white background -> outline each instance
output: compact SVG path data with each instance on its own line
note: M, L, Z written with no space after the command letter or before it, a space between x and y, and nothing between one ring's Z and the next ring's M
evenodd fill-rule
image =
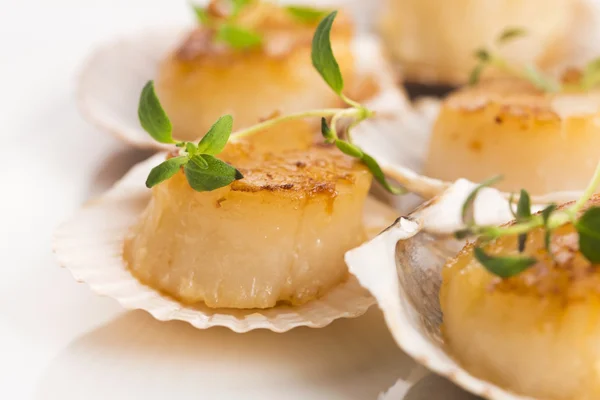
M338 321L323 330L298 329L282 335L263 331L237 335L225 329L196 330L183 323L160 323L143 312L125 312L111 299L97 297L85 285L77 284L66 271L59 268L51 251L51 231L85 201L105 190L132 165L150 155L131 149L82 120L75 105L76 72L87 54L101 41L148 27L192 22L186 1L134 0L26 1L0 0L0 247L2 258L0 280L0 399L275 399L373 399L401 379L388 398L401 399L411 383L426 375L406 399L470 399L439 377L430 376L396 348L376 308L360 319Z

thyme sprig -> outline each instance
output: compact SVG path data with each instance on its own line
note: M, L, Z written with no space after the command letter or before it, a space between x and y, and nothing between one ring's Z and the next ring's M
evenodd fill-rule
M147 83L141 93L138 110L138 114L141 125L156 141L166 144L173 144L179 148L179 155L167 160L152 169L146 181L146 186L150 188L170 178L183 167L186 178L191 187L197 191L211 191L228 185L235 181L243 178L242 174L233 166L215 157L223 151L227 143L234 142L253 135L265 129L285 121L309 117L320 117L322 134L326 142L334 144L342 152L363 162L380 184L393 194L402 194L406 192L404 188L395 187L389 183L375 159L366 153L352 141L350 129L375 113L344 95L344 81L331 47L330 30L337 14L335 10L320 22L313 37L311 54L313 65L327 84L350 107L306 111L275 117L236 132L232 134L233 118L228 115L221 117L198 143L175 140L172 135L172 125L157 96L152 81ZM352 121L342 135L338 135L338 125L342 119ZM326 118L332 118L329 125Z
M570 207L559 210L555 204L550 204L539 213L535 214L531 213L531 202L529 194L525 190L521 190L516 210L513 209L513 195L509 202L510 210L516 220L514 224L507 226L477 225L465 210L472 209L475 200L480 190L484 187L495 183L497 179L487 181L475 188L467 198L463 206L463 222L467 227L454 233L459 240L471 236L480 236L479 241L474 249L474 256L488 271L503 278L507 278L522 272L536 263L537 259L533 257L520 255L516 256L491 256L484 251L483 246L491 241L501 237L518 235L518 253L524 252L528 233L532 230L541 226L544 230L544 245L548 254L552 256L550 248L550 239L553 230L569 222L573 223L579 238L579 250L587 260L593 263L600 263L600 207L595 206L588 208L579 216L582 209L600 184L600 162L588 186L581 197Z
M539 89L546 92L557 92L561 90L560 83L542 73L534 64L528 64L521 68L510 65L505 59L498 54L485 48L475 50L474 55L478 62L472 71L469 78L469 84L474 85L478 83L485 68L492 67L511 75L520 77L530 82ZM522 28L508 28L501 33L496 40L496 45L500 47L514 40L524 36L528 33Z
M502 71L510 75L518 77L528 81L537 88L545 92L552 93L561 92L567 90L578 90L587 91L592 89L600 84L600 58L593 59L584 67L578 79L575 83L571 82L562 82L544 73L533 64L527 64L523 66L516 66L512 65L505 59L495 52L485 48L479 48L474 52L474 56L478 61L469 76L469 84L474 85L478 83L484 70L489 67ZM497 38L495 43L498 48L516 39L524 37L527 33L524 29L518 28L510 28L503 31Z
M241 50L246 50L260 47L263 43L263 38L260 32L243 26L239 21L239 15L247 6L261 0L211 0L206 8L193 4L191 6L199 24L214 29L216 33L214 37L215 41L225 43L234 49ZM282 8L291 16L298 21L307 24L318 23L329 11L306 6L287 6ZM219 12L217 16L212 10L219 7L226 8L224 13Z

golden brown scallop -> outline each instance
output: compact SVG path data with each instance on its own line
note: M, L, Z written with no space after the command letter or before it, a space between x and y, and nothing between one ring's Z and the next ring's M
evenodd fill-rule
M124 256L133 274L142 282L187 304L202 302L213 308L269 308L281 302L298 305L319 297L348 277L343 258L345 252L366 239L361 215L372 176L362 164L340 153L335 147L315 145L308 149L258 155L241 144L230 145L220 157L234 165L242 172L244 178L226 187L209 192L197 192L191 189L181 173L153 188L151 201L125 243Z
M584 189L600 157L600 92L570 92L553 94L540 91L527 82L517 78L501 78L481 82L473 87L464 87L445 99L433 130L425 167L425 175L452 182L461 177L477 182L501 173L505 177L497 186L500 190L517 191L524 186L534 194L544 194L548 192Z
M237 25L259 33L264 38L260 47L244 50L234 49L215 38L215 30L205 26L201 26L192 31L180 46L161 63L156 81L156 89L162 104L174 125L174 136L181 140L194 140L203 135L217 118L224 114L231 114L234 118L234 129L238 130L256 123L276 110L283 114L315 109L329 108L340 105L337 95L330 89L312 66L311 57L311 41L318 22L308 23L300 21L283 8L269 2L254 2L244 8L237 20ZM331 32L331 41L333 50L345 80L352 83L354 77L354 59L351 48L353 27L348 17L341 13L337 17Z
M545 251L542 228L534 230L528 237L525 254L535 256L539 261L534 266L522 273L507 279L501 279L491 274L473 258L473 245L466 246L459 255L444 267L440 299L444 317L443 332L451 353L473 374L517 393L541 399L554 400L590 400L600 398L600 265L593 265L578 252L578 236L571 223L557 229L553 234L551 246L552 257ZM517 246L516 237L504 237L484 247L490 255L516 255ZM600 196L596 195L588 202L588 206L600 206Z

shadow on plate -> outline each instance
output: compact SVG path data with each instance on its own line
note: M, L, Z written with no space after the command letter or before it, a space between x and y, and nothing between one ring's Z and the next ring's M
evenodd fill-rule
M324 329L297 328L282 335L262 330L238 334L223 328L198 330L183 322L158 322L142 311L129 312L71 342L49 365L37 388L37 400L83 398L87 400L102 399L215 399L220 398L245 399L347 399L368 400L375 399L398 379L408 379L415 369L422 368L398 349L387 329L379 310L374 308L363 317L349 320L339 320Z
M108 189L136 164L147 159L156 152L153 150L146 150L130 147L109 154L103 159L90 182L88 193L88 198L93 198L100 195Z

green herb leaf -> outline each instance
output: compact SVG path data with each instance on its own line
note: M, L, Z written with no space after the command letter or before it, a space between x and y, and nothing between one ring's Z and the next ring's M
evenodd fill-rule
M216 155L223 151L228 141L232 131L233 123L233 117L230 115L224 115L215 122L206 134L200 141L198 145L198 151L202 154Z
M399 187L393 186L387 181L383 172L377 162L369 155L363 152L362 155L361 160L368 168L376 180L378 182L389 192L395 195L403 194L408 193L406 189Z
M600 58L596 58L588 63L583 71L583 75L581 79L581 84L584 89L589 89L594 87L600 84Z
M252 0L231 0L232 6L231 16L234 17L238 15L244 7L251 3Z
M225 23L219 27L216 37L217 40L227 43L231 47L240 50L246 50L262 46L262 38L258 33L227 23Z
M479 247L474 247L474 256L489 272L502 278L508 278L518 274L529 268L537 262L536 258L528 257L513 256L497 257L491 256L485 253L483 249Z
M527 191L521 189L519 200L517 206L516 216L518 222L522 222L526 221L531 218L531 204L530 197ZM524 251L527 238L527 233L523 233L518 236L518 249L520 253Z
M532 217L531 208L531 202L530 197L527 191L521 188L520 194L519 201L518 200L516 215L519 222L527 221L526 220Z
M526 36L527 32L524 28L518 27L514 27L512 28L508 28L503 31L498 37L496 40L497 45L498 44L503 44L519 37Z
M189 159L187 156L180 156L168 159L152 169L148 176L145 184L147 188L151 188L156 185L170 178L178 172L181 166L185 165Z
M535 86L539 89L548 92L555 92L559 91L560 87L558 84L551 79L547 77L532 64L526 66L524 71L527 79Z
M472 86L478 83L480 79L482 72L486 65L486 63L478 63L473 69L470 74L468 82L470 86Z
M491 58L491 56L488 50L481 48L483 49L478 49L474 52L474 56L480 61L482 62L486 62L490 60Z
M236 168L210 155L196 155L190 159L190 162L185 165L184 170L188 182L193 189L200 192L207 191L211 191L228 185L235 181L243 178L243 176Z
M338 95L342 92L344 84L340 69L332 50L330 39L330 33L333 22L337 14L337 10L331 13L320 22L313 37L311 56L313 65L326 82Z
M596 207L592 207L585 211L585 212L574 225L579 235L579 250L591 263L600 263L600 208Z
M557 206L556 204L551 204L544 208L541 212L545 229L545 233L544 242L546 251L551 254L550 250L551 230L548 225L549 219L552 213L556 210Z
M196 5L192 5L193 10L195 14L197 20L199 24L204 25L206 25L209 21L209 15L206 9L200 6Z
M304 23L309 24L315 23L320 20L327 15L328 11L311 7L305 6L288 6L284 8L294 17L300 21Z
M156 141L162 143L175 143L172 137L172 126L169 119L161 105L155 92L153 81L148 81L141 92L138 108L138 114L139 120L144 130L152 136Z
M336 147L340 150L345 154L355 158L362 159L363 155L363 153L360 148L353 144L336 138L335 143Z
M488 179L484 181L474 188L474 190L469 194L464 203L462 209L462 220L465 225L470 226L474 225L474 210L473 208L474 202L479 192L482 188L490 186L496 183L502 179L502 175L498 175Z
M327 123L326 119L322 116L321 123L321 132L327 143L334 143L337 138L337 136L330 128Z
M454 233L455 238L460 240L471 236L475 233L470 229L462 229L455 232Z
M194 143L190 142L181 142L185 147L186 151L190 157L196 154L198 150L197 146ZM183 146L179 146L177 147L181 147Z

